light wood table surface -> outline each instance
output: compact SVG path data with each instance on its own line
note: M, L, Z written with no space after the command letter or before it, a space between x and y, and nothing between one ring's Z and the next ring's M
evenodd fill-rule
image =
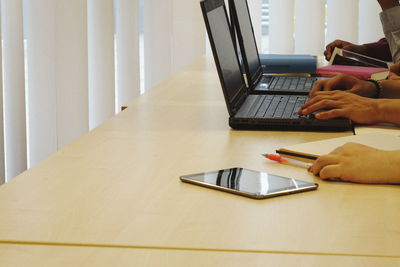
M304 169L272 163L263 159L260 154L273 151L281 146L348 135L352 133L285 132L273 131L234 131L229 128L227 113L215 68L209 58L203 58L195 64L180 72L131 103L128 109L0 188L0 242L31 242L47 244L94 245L155 248L212 250L221 252L298 253L400 257L400 187L387 185L364 185L320 181ZM320 183L320 188L315 191L264 200L255 200L183 183L178 180L180 175L230 167L243 167Z
M355 267L374 267L379 266L392 267L396 267L400 265L400 259L383 257L366 257L323 255L309 255L293 254L232 252L199 251L159 249L125 249L89 247L51 246L19 245L0 245L0 266L5 267L23 267L27 266L32 267L69 267L73 266L96 267L103 267L116 266L120 267L131 266L151 267L156 266L172 267L189 266L193 267L202 266L234 267L251 266L308 267L344 267L348 266Z

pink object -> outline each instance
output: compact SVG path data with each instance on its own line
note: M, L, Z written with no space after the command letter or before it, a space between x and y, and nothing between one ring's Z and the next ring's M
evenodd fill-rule
M351 75L363 80L370 79L374 79L378 80L386 78L389 72L389 70L385 68L365 67L360 66L340 65L330 65L328 66L318 67L316 72L317 76L326 77L333 77L337 75L342 73Z

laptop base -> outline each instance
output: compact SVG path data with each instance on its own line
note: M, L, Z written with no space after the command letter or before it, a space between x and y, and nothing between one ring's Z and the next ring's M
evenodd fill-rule
M281 119L279 121L271 119L261 119L239 118L232 118L232 116L229 120L229 125L232 129L241 130L264 130L287 131L303 131L326 132L333 132L354 131L353 126L350 120L340 118L335 122L335 120L326 120L326 124L323 120L305 118L302 120Z

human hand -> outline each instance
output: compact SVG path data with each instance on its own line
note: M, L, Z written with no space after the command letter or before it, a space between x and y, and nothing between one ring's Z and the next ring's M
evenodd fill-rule
M319 157L310 168L309 171L323 179L338 179L351 182L360 183L368 183L372 184L383 183L400 183L400 174L398 162L400 151L386 151L380 150L367 146L355 143L349 143L337 148L328 154Z
M371 97L375 96L376 92L376 88L373 83L361 80L349 75L345 74L340 74L332 78L319 81L315 84L309 94L312 98L318 91L324 91L341 90L346 91L367 97Z
M388 79L393 80L400 80L400 62L399 62L395 64L390 67L390 72L388 78Z
M378 107L378 100L359 96L355 94L343 91L322 91L314 93L316 94L306 103L302 107L298 114L307 115L317 111L324 110L314 116L318 119L328 119L338 117L343 117L348 118L357 123L370 124L379 122L380 113Z
M366 54L367 52L367 47L366 47L363 45L357 45L346 41L340 40L339 39L332 42L327 45L324 54L325 58L329 61L331 58L333 51L335 47L341 48L345 50L352 51L361 54Z

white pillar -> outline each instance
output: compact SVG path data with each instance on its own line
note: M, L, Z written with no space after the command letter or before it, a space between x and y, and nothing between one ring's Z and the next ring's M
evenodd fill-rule
M377 1L369 1L361 0L359 3L359 44L374 42L384 37L384 34L382 28L381 22L379 16L380 11L381 13L381 8Z
M3 82L4 87L2 91L4 99L4 106L1 110L2 115L4 109L4 123L6 127L4 127L5 148L6 178L8 180L16 176L27 169L26 113L25 100L24 52L23 33L23 21L22 0L3 0L1 3L1 20L3 47L3 75L4 73ZM0 143L0 152L3 159L3 115L1 116ZM3 177L3 160L0 163L1 177ZM2 179L0 177L0 184Z
M117 83L117 109L119 110L121 106L126 106L136 96L140 95L140 73L139 50L139 0L115 0L116 36L116 69L117 75L116 79Z
M171 71L175 72L188 65L205 53L205 28L199 2L198 0L173 0L172 21L172 40L171 47L172 51L171 60Z
M262 25L261 21L262 9L262 0L249 0L248 3L250 13L252 21L255 36L257 44L258 49L259 53L261 51L262 39Z
M348 41L354 43L358 43L358 16L359 0L327 0L327 34L326 43L329 43L337 39Z
M300 54L305 54L322 55L324 50L325 32L325 0L297 0L296 3L295 26L295 53Z
M145 88L148 89L153 87L159 83L171 74L171 69L172 61L171 57L172 45L172 40L171 40L173 32L172 27L172 21L173 0L145 0L144 7L144 40Z
M5 162L4 133L4 129L3 110L4 106L3 89L3 81L4 83L3 74L3 70L2 65L4 64L0 64L0 117L0 185L4 183L5 183L6 179L5 168ZM0 21L0 36L3 36L3 23L1 18ZM0 3L0 17L4 19L3 11L3 7ZM0 61L3 61L3 49L0 49Z
M53 2L55 3L55 54L55 64L57 96L57 137L58 149L68 144L82 135L89 130L88 83L88 57L87 24L87 0L58 0Z
M88 131L88 99L87 24L86 0L40 0L34 1L24 0L24 24L27 43L27 54L28 120L29 162L30 167Z
M270 14L269 36L270 48L270 53L277 53L290 54L294 52L294 41L293 37L294 33L294 0L270 0L269 4L270 6L269 14Z
M90 129L94 128L106 120L112 117L115 113L115 73L114 50L114 11L113 0L88 0L88 38L89 60L89 121Z
M52 0L38 0L34 1L24 0L24 26L27 45L26 51L27 53L27 76L28 82L27 86L28 90L27 96L28 122L28 144L29 142L28 154L29 166L34 165L57 150L57 125L56 121L57 117L57 101L56 78L55 59L56 55L55 42L56 27L55 26L55 2Z

